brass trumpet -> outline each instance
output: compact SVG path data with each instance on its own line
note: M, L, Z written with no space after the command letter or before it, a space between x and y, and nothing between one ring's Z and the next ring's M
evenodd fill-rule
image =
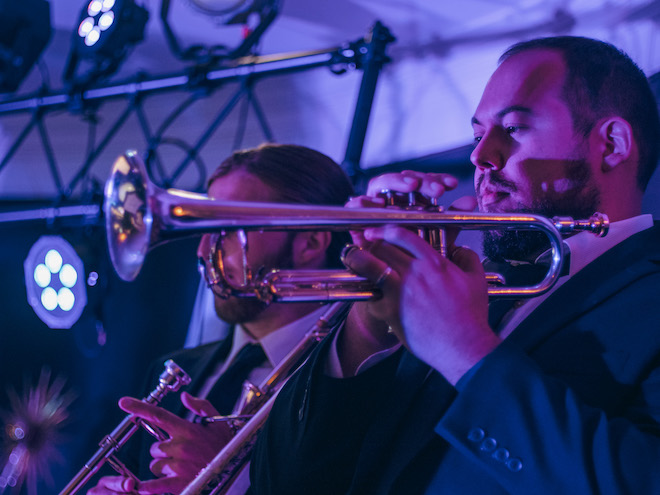
M119 450L141 426L157 438L162 439L162 432L158 431L140 419L132 415L127 415L114 430L99 443L99 448L83 467L58 495L72 495L78 493L95 473L107 462L120 474L137 479L130 471L115 455ZM171 360L167 360L165 364L165 370L160 374L158 386L142 401L152 404L158 404L168 393L178 391L180 387L190 383L190 376Z
M233 202L214 200L204 195L176 189L161 189L148 180L144 165L135 151L129 151L115 160L105 191L106 230L111 259L117 273L123 280L130 281L137 277L147 252L160 244L186 236L211 232L278 231L322 230L329 231L361 230L369 227L393 224L414 228L441 253L445 251L444 229L452 227L468 230L529 230L543 232L549 239L551 250L551 263L546 275L536 286L506 287L504 278L497 274L488 274L490 296L533 297L547 292L558 279L563 259L562 235L578 231L589 231L599 236L605 236L610 225L606 215L596 213L588 220L577 220L567 217L547 218L527 213L497 214L470 212L445 212L438 204L412 205L406 209L347 208L331 206L315 206L296 204ZM268 301L294 301L367 300L378 294L379 290L372 282L347 270L274 270L255 276L246 272L243 284L238 286L225 279L219 281L226 296L255 297Z

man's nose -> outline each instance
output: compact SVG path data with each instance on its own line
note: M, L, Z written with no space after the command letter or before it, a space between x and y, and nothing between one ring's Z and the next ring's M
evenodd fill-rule
M506 139L509 136L503 135L503 131L497 128L493 128L484 134L471 154L470 159L474 166L483 171L487 169L500 170L505 166L508 147Z

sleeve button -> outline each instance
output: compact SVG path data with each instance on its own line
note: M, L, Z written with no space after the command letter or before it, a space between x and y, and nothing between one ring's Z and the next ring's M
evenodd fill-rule
M492 452L495 450L497 446L497 441L493 438L491 437L487 437L481 442L480 449L481 450L485 452Z
M522 468L522 462L520 459L516 458L510 458L506 463L506 465L510 471L515 472L519 472Z
M501 448L501 447L496 449L493 453L493 458L500 462L505 462L509 459L510 455L510 452L505 448Z
M476 443L481 441L485 438L486 434L484 430L482 428L476 427L470 430L467 437L469 441Z

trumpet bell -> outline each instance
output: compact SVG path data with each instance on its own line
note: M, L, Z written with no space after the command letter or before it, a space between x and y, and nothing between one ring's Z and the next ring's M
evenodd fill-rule
M116 159L112 167L111 176L105 187L104 208L107 240L112 263L119 277L126 281L132 281L137 277L149 248L153 222L153 215L148 198L153 197L152 184L146 181L142 163L135 151L130 151Z

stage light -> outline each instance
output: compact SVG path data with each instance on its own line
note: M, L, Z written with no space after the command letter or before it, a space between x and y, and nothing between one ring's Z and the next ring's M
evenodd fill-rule
M52 30L50 22L50 6L46 0L0 0L0 92L11 92L15 91L33 66L50 40Z
M73 247L65 240L58 236L43 236L32 246L24 263L25 280L27 292L28 302L40 319L50 328L70 328L80 317L87 301L83 263Z
M137 4L132 0L92 0L83 7L80 13L78 23L72 35L72 44L63 77L65 82L80 85L90 84L103 77L107 77L115 73L125 58L130 48L144 39L144 32L149 15L147 9ZM89 67L82 75L77 75L79 67L84 61Z
M185 49L181 47L174 32L168 20L170 0L162 0L160 16L166 38L173 54L181 59L194 61L200 65L211 65L223 59L234 59L247 55L276 17L279 11L280 0L189 0L189 4L197 10L213 18L214 23L218 25L245 25L244 34L237 46L233 48L219 45L207 47L199 45L194 45Z

